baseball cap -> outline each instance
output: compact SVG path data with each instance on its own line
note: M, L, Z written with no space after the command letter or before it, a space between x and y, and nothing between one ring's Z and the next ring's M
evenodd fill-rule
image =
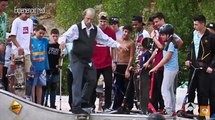
M114 24L118 24L119 22L119 18L115 16L109 18L109 23L110 25Z
M33 17L30 19L34 22L32 23L39 23L37 19L38 18Z
M206 27L211 29L215 30L215 23L211 22L212 23L208 23Z
M132 19L132 21L138 21L138 22L143 24L144 25L146 24L143 22L143 18L140 16L133 16Z
M105 12L100 12L98 16L99 19L103 20L107 20L107 18L108 14Z

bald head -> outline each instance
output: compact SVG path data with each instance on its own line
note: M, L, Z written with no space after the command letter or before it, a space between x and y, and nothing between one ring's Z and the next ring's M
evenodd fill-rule
M89 28L91 25L95 17L95 9L91 8L88 8L84 10L83 13L84 21L85 25Z
M88 8L84 10L82 14L84 18L88 13L89 16L89 14L94 16L95 18L95 12L96 14L95 9L91 8Z

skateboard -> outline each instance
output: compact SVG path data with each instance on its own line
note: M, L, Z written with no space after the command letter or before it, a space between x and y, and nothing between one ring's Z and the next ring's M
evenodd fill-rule
M146 69L142 69L140 73L140 82L139 80L140 84L139 82L140 86L140 102L141 110L143 113L144 114L148 114L150 110L150 112L155 112L155 110L153 106L150 102L150 93L149 95L150 91L150 79L149 70L148 68Z
M24 63L25 65L24 55L19 55L21 56L17 56L13 58L14 64L11 65L8 71L7 76L9 80L9 90L13 93L19 96L24 98L25 97L26 89L26 79L25 70Z
M90 120L90 115L86 114L77 114L75 118L77 120Z

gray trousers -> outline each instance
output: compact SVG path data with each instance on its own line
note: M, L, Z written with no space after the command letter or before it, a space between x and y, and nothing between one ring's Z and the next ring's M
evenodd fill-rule
M84 63L79 60L75 59L77 60L72 59L70 64L71 70L72 68L73 77L72 90L73 102L73 106L76 107L81 107L81 104L84 103L89 103L90 99L91 96L97 83L96 81L97 81L95 65L92 63L91 67L88 63ZM84 83L83 90L82 87L83 77L86 81L85 85Z

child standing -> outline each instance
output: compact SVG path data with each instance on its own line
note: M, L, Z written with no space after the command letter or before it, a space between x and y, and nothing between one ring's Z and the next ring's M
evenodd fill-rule
M148 44L151 40L152 42L152 39L147 37L145 38L141 41L141 45L140 43L138 47L139 51L141 51L142 54L138 57L140 57L139 60L140 60L138 65L136 66L139 67L141 70L143 66L146 62L147 62L151 55L151 54L148 49L149 44L148 46Z
M26 75L30 72L31 62L30 57L31 45L30 41L31 37L31 35L33 32L33 23L31 19L29 19L30 15L30 13L28 12L23 12L13 21L11 29L11 36L10 36L13 43L12 46L12 57L18 56L20 55L24 55L25 57L25 69ZM26 3L27 4L22 5L21 8L22 9L30 9L34 8L30 5ZM12 67L14 64L14 62L11 62Z
M46 86L46 75L45 70L50 68L49 67L49 66L47 54L47 50L49 41L48 39L44 37L44 35L46 31L45 27L42 25L38 25L36 29L35 36L31 38L32 48L32 64L34 68L34 75L35 73L34 80L32 90L32 99L34 103L35 97L35 91L36 89L37 103L40 104L41 104L42 94L42 86Z
M163 52L163 59L151 70L150 71L150 72L154 72L158 70L160 67L164 66L164 73L163 82L161 87L161 91L164 101L166 113L169 115L173 115L173 114L175 111L175 102L174 85L174 81L179 69L178 60L178 49L175 39L173 38L174 30L173 26L169 24L165 24L160 28L159 32L161 36L161 37L165 44Z
M138 98L141 100L142 100L141 103L141 109L143 114L148 114L148 107L149 99L148 95L149 97L150 83L150 75L149 77L148 73L150 69L148 68L143 68L143 66L149 59L151 55L151 54L148 49L149 45L149 42L153 40L152 39L147 37L145 38L141 41L140 40L140 44L138 44L138 50L142 53L139 56L139 61L137 65L136 71L139 75L139 78L141 79L136 79L136 83L137 83L135 87L138 95L143 96ZM143 98L144 98L144 100L140 99ZM144 87L142 86L143 84L144 86ZM141 89L142 91L142 92L140 91Z
M60 66L60 61L61 49L59 47L58 40L59 34L59 30L57 29L52 29L50 35L50 42L48 46L48 56L50 69L48 70L46 70L47 77L47 86L43 88L43 93L46 94L46 100L45 105L47 105L47 101L49 92L50 92L50 107L56 109L55 103L56 95L57 84L59 76L58 67L56 66Z

